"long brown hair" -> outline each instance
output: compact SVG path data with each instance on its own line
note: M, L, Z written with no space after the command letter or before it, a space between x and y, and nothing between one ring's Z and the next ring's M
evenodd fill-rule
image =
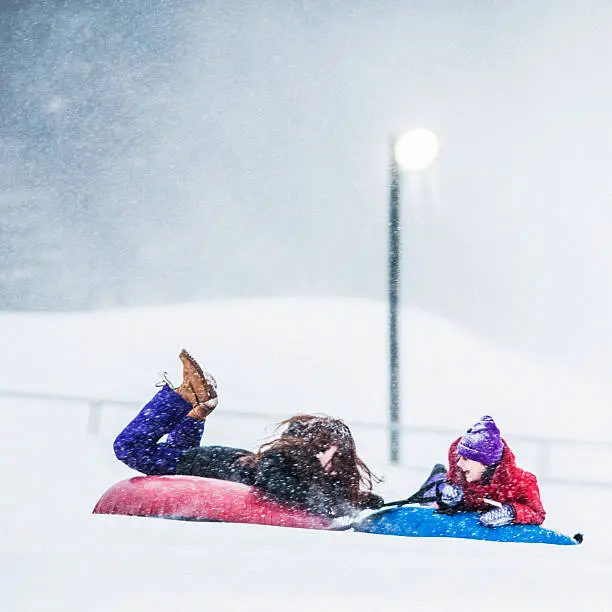
M244 458L249 464L256 464L264 457L273 452L281 452L293 458L307 477L309 472L309 467L318 462L316 455L335 445L338 449L332 459L332 468L329 474L330 478L344 489L351 503L357 504L364 493L371 493L373 482L381 482L357 454L355 442L349 427L340 419L324 416L305 414L298 414L279 423L274 431L281 434L274 439L261 445L253 455Z

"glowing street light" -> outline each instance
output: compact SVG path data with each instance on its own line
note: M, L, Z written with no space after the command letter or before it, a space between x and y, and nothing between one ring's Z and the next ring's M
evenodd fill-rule
M420 128L407 131L391 141L390 160L389 221L388 278L389 318L389 421L390 463L399 463L400 457L400 399L398 321L401 247L400 224L400 169L414 173L424 170L434 162L439 152L439 143L437 137L431 131Z
M410 171L417 171L424 170L434 162L439 152L439 142L435 134L426 129L419 128L408 131L399 136L394 142L394 149L393 153L394 157L401 168Z

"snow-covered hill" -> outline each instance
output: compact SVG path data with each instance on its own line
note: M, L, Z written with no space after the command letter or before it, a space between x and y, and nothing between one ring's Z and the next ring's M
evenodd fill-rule
M87 410L84 405L0 398L3 430L0 464L5 483L0 501L0 588L3 610L163 610L201 607L216 610L406 610L471 610L485 606L501 610L611 610L612 539L607 518L612 491L541 486L549 525L568 532L585 531L585 542L580 548L386 537L349 533L327 533L238 525L204 524L90 515L94 503L107 487L131 472L112 457L111 440L133 411L125 408L107 409L98 436L86 435ZM169 308L66 314L0 314L0 388L146 401L162 369L178 380L178 350L184 345L220 380L221 406L207 425L206 440L254 446L275 420L297 411L327 412L354 421L384 423L386 416L386 321L384 304L369 301L273 299L191 304ZM559 435L605 440L610 430L610 389L502 351L422 312L404 311L402 321L404 422L456 429L458 434L485 412L495 415L510 444L513 434ZM386 479L381 488L387 495L406 495L425 475L386 465L385 437L365 428L356 430L363 454ZM265 419L231 419L223 416L223 409L270 413Z
M373 422L385 422L387 399L387 330L386 305L382 302L348 299L260 299L211 302L160 308L104 311L84 314L1 314L0 333L4 343L0 352L1 388L140 400L147 396L160 370L167 370L177 379L179 370L175 354L184 344L220 381L224 406L231 409L281 414L316 409ZM460 430L484 412L493 412L506 432L609 440L612 427L612 386L573 377L569 372L532 361L523 356L502 350L451 325L447 321L419 311L406 310L401 322L402 384L405 424L447 426ZM582 427L575 419L577 409L581 415L597 422L597 426Z

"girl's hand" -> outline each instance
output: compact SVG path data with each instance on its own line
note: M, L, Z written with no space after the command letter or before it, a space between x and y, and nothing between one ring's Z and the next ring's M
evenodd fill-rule
M492 528L504 526L512 524L515 518L515 514L513 506L509 504L503 504L503 505L481 513L479 520L480 524L486 527Z
M463 497L463 493L462 489L458 486L454 484L450 483L445 483L441 489L440 501L444 504L449 507L453 507L458 505L462 501Z
M332 460L334 456L338 450L337 446L333 445L326 450L319 453L316 456L325 472L328 473L332 470Z

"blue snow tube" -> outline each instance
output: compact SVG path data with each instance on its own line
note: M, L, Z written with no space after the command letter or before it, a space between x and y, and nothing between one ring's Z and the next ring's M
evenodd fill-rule
M562 545L575 545L582 541L579 533L573 538L556 531L534 525L513 525L496 528L488 528L479 524L477 513L458 513L452 516L434 513L433 509L429 508L404 506L381 511L370 516L354 527L356 531L375 534L414 537L442 537L461 538L505 542L540 543Z

